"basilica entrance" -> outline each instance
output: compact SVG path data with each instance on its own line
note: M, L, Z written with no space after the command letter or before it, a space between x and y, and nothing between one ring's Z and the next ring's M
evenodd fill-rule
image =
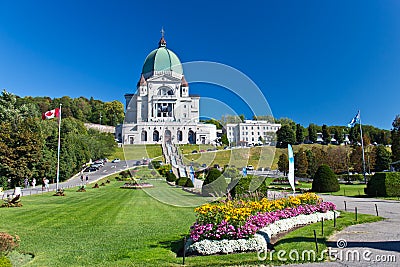
M165 130L164 139L165 143L167 143L171 142L171 131L169 130Z
M189 144L196 144L196 134L191 130L189 130L188 135L188 140Z

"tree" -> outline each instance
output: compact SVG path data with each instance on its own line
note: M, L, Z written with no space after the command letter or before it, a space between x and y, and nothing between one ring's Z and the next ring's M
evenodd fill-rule
M307 177L308 166L308 162L306 153L301 147L300 150L295 154L294 159L295 175L299 177Z
M391 135L392 145L391 147L392 151L392 156L393 162L399 161L400 159L400 115L397 115L394 120L392 124L393 128L391 131ZM395 165L398 166L399 166L399 164Z
M328 165L322 164L318 169L313 178L312 189L313 192L318 192L322 193L329 192L336 192L340 190L340 186L338 180L335 175L333 171L330 169Z
M239 116L242 123L243 122L245 121L245 117L244 114L240 114Z
M225 145L229 145L229 141L227 137L227 135L225 132L223 135L222 133L221 139L221 143Z
M279 157L278 164L278 170L284 173L285 177L287 175L289 166L288 167L289 163L287 155L283 154L282 153Z
M303 133L304 127L299 124L296 124L296 134L295 132L296 138L296 143L299 144L303 143L304 139L304 131Z
M338 145L339 143L339 145L342 144L344 141L344 136L343 131L342 131L339 129L335 129L333 133L334 133L334 137Z
M309 124L308 129L308 140L314 143L317 141L317 132L316 125L314 124Z
M277 132L277 146L281 148L286 148L288 144L293 144L296 142L295 138L295 134L292 128L288 125L283 125Z
M327 125L324 124L322 127L322 135L323 141L325 144L329 144L331 140L331 138L329 130L327 126Z
M391 161L391 154L383 145L379 145L375 147L374 146L375 154L375 163L374 170L377 172L381 172L389 169Z

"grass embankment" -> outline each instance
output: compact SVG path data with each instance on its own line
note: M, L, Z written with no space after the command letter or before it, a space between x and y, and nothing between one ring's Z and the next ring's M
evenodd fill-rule
M162 149L161 145L123 145L125 146L116 148L114 153L109 156L109 159L120 158L118 159L125 160L139 160L143 158L154 158L161 157L162 155Z
M156 186L145 191L139 190L119 189L121 184L108 177L113 182L109 185L96 189L88 188L86 192L75 192L76 188L66 190L66 197L55 197L48 193L26 197L22 199L24 207L1 209L2 219L0 230L21 236L20 252L34 253L35 257L28 266L181 266L182 258L176 257L175 253L181 245L183 235L187 234L190 226L195 220L195 214L192 207L183 208L163 203L172 203L195 206L203 203L203 199L185 192L178 188L171 187L160 181L148 180ZM190 266L216 266L242 264L260 264L256 253L187 258L186 263ZM298 242L302 242L302 248L312 247L313 242L310 238L313 229L320 229L319 225L314 225L299 229L291 233L279 242L275 249L299 248ZM338 229L353 223L353 215L344 213L342 218L338 220ZM377 216L359 215L358 223L377 220ZM331 222L326 222L325 231L327 236L334 231L330 227ZM320 245L323 250L325 239L319 239Z
M228 165L232 165L238 167L243 167L249 165L253 165L255 168L268 167L272 169L277 169L277 164L280 154L287 154L287 149L273 147L269 146L245 148L241 148L229 150L223 150L223 147L215 147L211 145L202 144L200 145L184 145L178 146L179 151L184 154L184 160L187 165L193 161L201 165L206 163L209 167L217 164L221 166ZM161 145L126 145L117 149L109 158L131 159L154 158L162 156L162 150ZM308 145L302 144L293 146L294 152L296 152L301 148L306 149L312 149L312 147L319 147L327 150L329 146L325 146L318 144L312 144ZM217 148L217 151L206 151L211 148ZM199 153L194 154L191 152L195 150ZM199 150L204 150L207 152L200 153Z

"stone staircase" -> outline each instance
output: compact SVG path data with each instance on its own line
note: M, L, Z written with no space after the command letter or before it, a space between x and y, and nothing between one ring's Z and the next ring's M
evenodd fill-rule
M181 177L188 177L188 174L186 170L186 166L183 164L183 160L181 156L178 152L178 148L172 144L170 143L163 143L162 146L163 154L165 158L167 164L169 164L172 166L172 170L176 177L180 178Z

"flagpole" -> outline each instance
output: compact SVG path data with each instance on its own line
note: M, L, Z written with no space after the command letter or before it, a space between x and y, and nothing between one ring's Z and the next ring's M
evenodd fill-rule
M367 183L366 179L365 164L365 159L364 146L363 137L362 126L361 119L361 115L360 113L359 119L360 131L361 137L362 153L363 169L363 173L364 181L365 185Z
M56 189L58 192L59 186L59 175L60 157L60 141L61 123L61 109L62 105L60 102L59 112L58 129L58 141L57 158L57 166L56 183Z

